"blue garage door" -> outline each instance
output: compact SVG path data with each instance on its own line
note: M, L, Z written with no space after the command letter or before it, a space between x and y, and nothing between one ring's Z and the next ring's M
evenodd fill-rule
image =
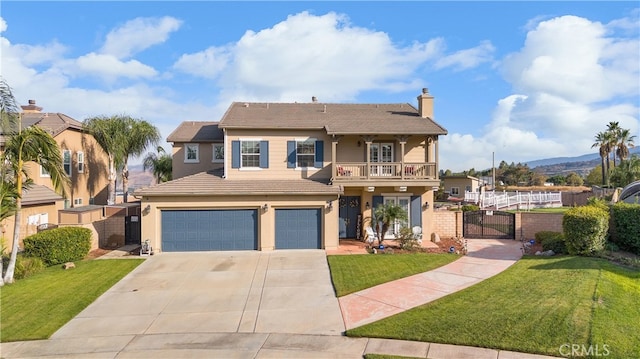
M162 250L167 252L184 251L209 251L232 250L257 250L257 210L162 210Z
M275 249L317 249L322 248L321 237L321 209L276 209L275 214Z

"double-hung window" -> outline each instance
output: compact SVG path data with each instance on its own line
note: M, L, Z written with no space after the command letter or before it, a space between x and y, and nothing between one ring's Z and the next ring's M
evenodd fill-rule
M84 156L84 152L79 151L78 153L77 151L77 159L78 173L83 173L84 171L84 160L85 162Z
M185 144L184 150L185 156L184 162L187 163L198 163L199 161L199 145L197 144Z
M265 168L269 168L269 145L267 141L256 139L244 139L242 140L236 140L232 141L232 157L231 155L232 168L251 168L249 169Z
M323 141L310 138L309 139L290 141L287 142L287 153L288 151L287 164L288 168L323 168Z
M63 168L65 173L69 176L73 175L72 174L71 154L71 150L63 150Z
M216 163L220 163L224 162L224 144L213 144L212 162Z

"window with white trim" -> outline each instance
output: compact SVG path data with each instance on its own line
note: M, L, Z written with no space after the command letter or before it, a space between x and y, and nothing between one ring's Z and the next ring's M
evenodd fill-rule
M198 163L199 161L199 145L197 144L185 144L184 150L185 156L184 162L187 163Z
M241 152L241 167L260 167L260 140L245 140L241 142L240 146Z
M296 166L300 168L314 167L315 161L315 149L316 139L308 139L303 141L296 141Z
M40 177L50 177L50 175L46 169L42 166L40 164Z
M71 150L63 150L63 168L65 173L69 176L73 175L72 174L71 154Z
M453 195L459 195L459 187L451 187L451 189L450 194Z
M220 163L224 162L224 144L213 144L212 162L216 163Z
M82 205L83 201L82 202L82 198L78 198L74 199L74 206L78 206Z
M85 162L84 156L84 152L80 151L78 151L77 154L77 159L78 173L83 173L84 171L84 160Z

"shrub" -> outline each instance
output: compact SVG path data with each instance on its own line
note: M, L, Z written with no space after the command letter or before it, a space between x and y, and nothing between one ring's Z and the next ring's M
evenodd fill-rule
M25 256L37 257L42 259L46 265L50 266L72 261L81 260L88 254L91 246L91 232L88 228L74 227L60 227L35 234L24 239L24 252Z
M552 250L554 253L561 254L566 254L567 250L564 237L562 233L559 232L547 231L536 232L535 236L536 242L541 243L544 251Z
M478 211L480 209L479 206L471 204L466 204L462 206L462 210L463 212L470 211Z
M568 210L564 215L562 224L566 247L569 254L576 255L591 255L603 250L606 242L606 238L609 225L609 213L599 206L592 205L575 207Z
M15 279L21 279L26 278L41 271L45 269L46 267L42 259L35 257L27 257L19 254L16 258L16 264L14 276Z
M413 233L412 229L407 227L402 227L396 239L402 249L410 250L414 250L420 247L420 243Z
M632 204L621 202L617 202L612 208L612 216L613 228L611 240L621 248L636 254L640 255L640 205L636 204Z

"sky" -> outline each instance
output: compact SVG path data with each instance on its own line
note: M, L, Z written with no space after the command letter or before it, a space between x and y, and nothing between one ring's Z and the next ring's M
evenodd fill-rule
M0 72L22 106L32 99L47 112L61 112L79 121L93 116L126 114L153 123L165 138L183 121L218 121L233 101L310 102L313 95L325 103L409 103L417 108L417 97L425 86L434 97L434 120L449 131L439 141L440 168L454 171L487 169L503 160L509 163L593 153L594 136L614 120L640 138L640 7L636 1L509 2L415 1L402 2L368 1L291 2L155 1L46 1L40 2L4 0L0 8Z

